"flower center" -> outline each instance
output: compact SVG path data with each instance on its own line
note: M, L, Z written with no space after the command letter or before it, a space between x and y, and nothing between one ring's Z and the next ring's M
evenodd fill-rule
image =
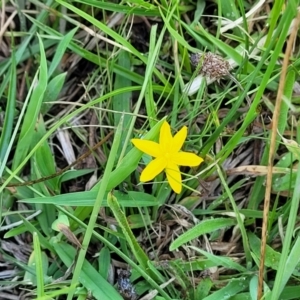
M163 155L165 156L166 160L170 160L171 158L171 153L167 152Z

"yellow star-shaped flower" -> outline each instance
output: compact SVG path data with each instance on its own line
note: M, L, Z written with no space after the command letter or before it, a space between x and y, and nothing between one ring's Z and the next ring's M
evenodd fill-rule
M169 124L165 121L161 127L159 139L159 143L151 141L138 139L133 139L131 140L135 147L141 151L155 158L155 159L150 162L142 172L140 178L142 182L150 181L165 169L167 179L171 187L176 193L180 193L182 189L182 181L179 166L187 166L192 167L200 165L203 161L202 158L193 153L185 152L180 151L187 136L187 128L185 125L173 138Z

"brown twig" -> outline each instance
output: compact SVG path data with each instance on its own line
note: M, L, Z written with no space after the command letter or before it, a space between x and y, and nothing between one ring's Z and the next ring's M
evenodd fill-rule
M296 20L290 36L288 40L283 62L282 67L282 71L280 76L280 80L278 90L272 123L272 128L270 146L268 164L268 170L266 182L265 198L264 203L263 218L262 231L261 246L260 261L259 272L258 291L257 298L258 300L262 299L263 293L264 266L265 260L265 255L267 238L267 234L268 216L270 204L271 190L272 183L273 165L274 158L276 146L277 130L281 104L286 80L286 76L290 58L294 42L297 35L298 29L300 22L300 12L298 12Z

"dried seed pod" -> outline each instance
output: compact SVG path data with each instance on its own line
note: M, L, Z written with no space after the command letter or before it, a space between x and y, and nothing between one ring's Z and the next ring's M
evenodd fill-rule
M204 54L198 53L197 53L190 55L190 60L191 64L195 69L201 62L201 68L200 66L199 74L200 74L205 77L209 77L211 79L219 79L226 76L230 75L229 71L230 67L230 64L224 59L218 55L217 55L213 53L209 52Z
M232 81L236 83L241 90L244 91L244 89L241 85L229 71L230 69L230 65L228 61L224 59L220 56L210 52L206 53L197 53L190 55L190 62L193 67L196 68L200 65L199 74L210 79L218 80L223 77L228 76ZM247 94L245 96L250 107L251 101Z

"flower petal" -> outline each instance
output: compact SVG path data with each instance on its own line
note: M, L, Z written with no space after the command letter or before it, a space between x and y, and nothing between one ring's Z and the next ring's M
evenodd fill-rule
M150 162L142 172L140 177L140 181L144 182L152 180L155 177L165 169L167 163L165 159L163 158L156 158Z
M171 132L170 125L165 121L162 125L160 131L159 143L161 147L161 149L163 153L168 152L171 146L173 138Z
M187 166L192 167L200 165L203 162L203 158L200 157L193 153L185 152L179 152L177 153L172 155L172 162L180 166Z
M187 127L185 126L181 128L179 132L176 133L173 139L172 148L172 152L178 152L182 147L185 140L187 136Z
M151 156L156 157L160 156L161 154L160 145L157 143L152 141L137 139L132 139L131 141L134 145L137 148L141 151Z
M167 179L170 185L174 192L178 194L181 192L182 188L182 183L181 174L179 168L176 164L170 163L169 163L166 168L166 171Z

